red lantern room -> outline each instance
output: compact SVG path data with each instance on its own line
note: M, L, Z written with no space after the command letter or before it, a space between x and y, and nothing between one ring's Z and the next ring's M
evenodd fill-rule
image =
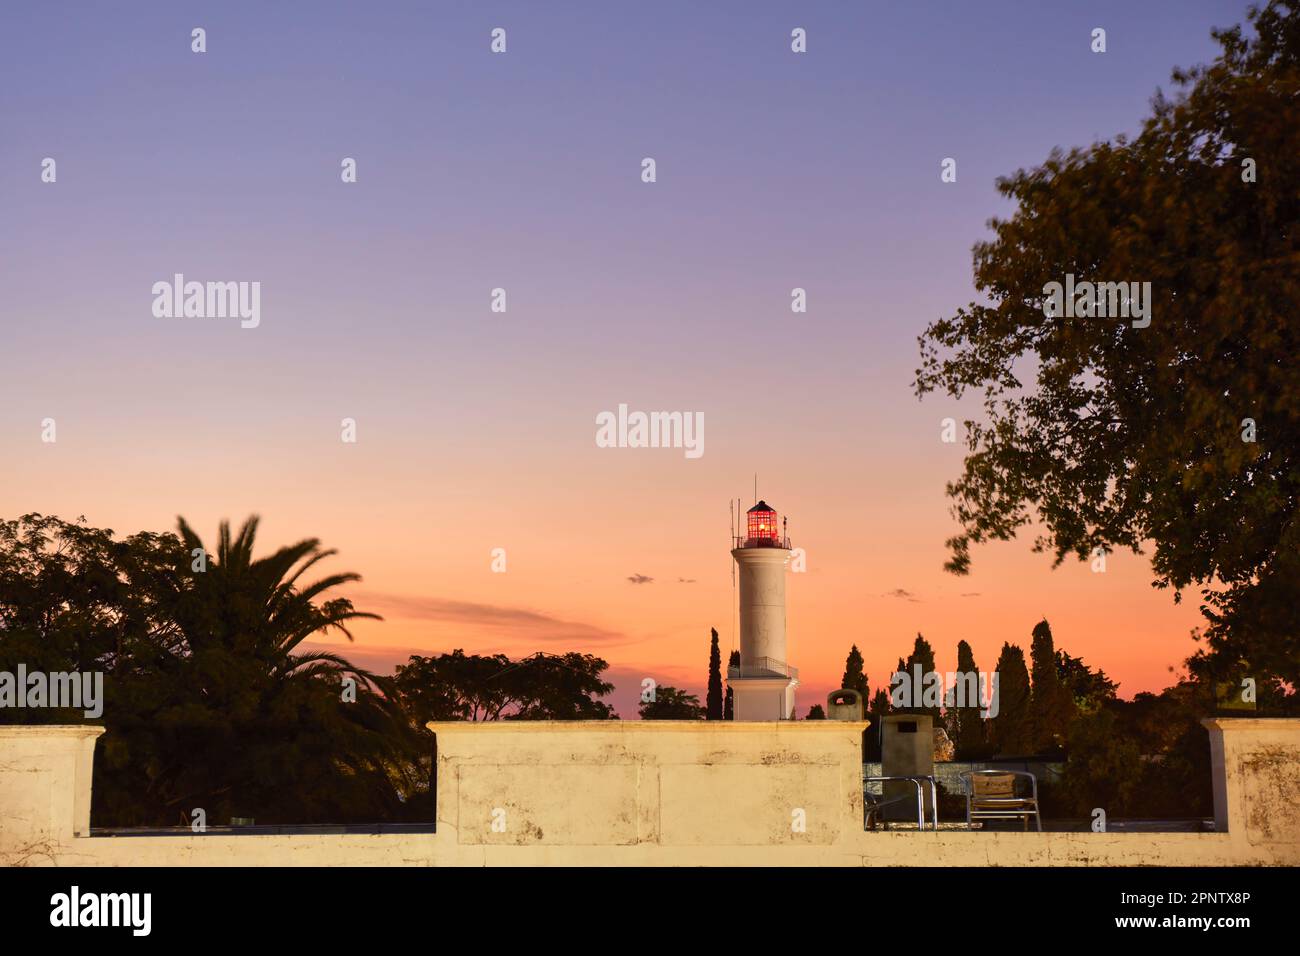
M747 546L780 547L782 539L778 524L778 516L774 509L761 500L747 512Z

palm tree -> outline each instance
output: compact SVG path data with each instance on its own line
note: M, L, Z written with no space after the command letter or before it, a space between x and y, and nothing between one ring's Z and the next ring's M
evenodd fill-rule
M221 522L215 553L208 550L184 518L178 519L179 536L195 564L179 569L159 588L158 627L153 640L156 706L149 715L149 731L162 758L151 769L150 788L159 807L174 819L202 806L213 823L228 815L255 817L260 822L343 822L388 819L399 812L418 757L414 734L387 682L332 652L298 650L304 641L336 630L351 640L350 621L381 618L355 609L347 597L323 597L336 587L361 580L355 573L334 573L308 584L299 583L307 571L337 552L322 549L317 539L306 539L260 558L252 557L259 518L252 516L233 538L229 522Z
M191 650L198 651L214 642L252 655L270 666L270 674L288 676L302 669L322 669L351 674L370 682L374 678L337 655L322 652L295 654L295 649L307 638L335 630L354 640L346 622L363 618L383 620L378 614L356 611L348 598L334 598L317 604L314 599L335 587L362 580L358 573L334 573L300 589L296 584L303 574L319 562L337 554L336 549L321 550L319 539L310 538L282 548L270 556L255 560L251 557L260 517L251 515L232 541L229 521L220 522L217 552L205 571L192 576L192 586L181 590L193 600L179 602L176 623L188 639ZM187 551L208 554L197 534L182 516L178 518L178 529Z

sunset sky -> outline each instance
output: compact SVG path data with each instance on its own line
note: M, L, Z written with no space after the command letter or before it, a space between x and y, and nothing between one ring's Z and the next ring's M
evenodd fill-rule
M1211 28L1244 20L1245 3L1206 2L1026 3L319 4L309 15L272 4L25 4L0 30L0 310L1 514L51 513L126 532L170 529L180 513L212 540L219 520L261 514L263 549L313 535L341 552L327 567L364 575L346 594L387 620L360 626L350 656L384 671L411 653L588 650L610 661L619 713L632 718L642 677L703 692L710 625L719 629L724 657L736 643L727 504L757 492L782 514L809 570L789 577L789 661L800 668L799 715L838 684L850 643L862 648L874 689L922 631L948 670L964 637L983 670L1046 615L1060 646L1121 681L1121 695L1163 688L1191 650L1198 595L1154 591L1147 556L1112 554L1105 574L1031 552L1031 538L976 549L969 578L944 574L944 540L955 531L943 485L959 473L962 447L940 442L940 420L977 409L911 393L918 333L973 298L970 248L1010 206L995 194L994 177L1041 162L1051 150L1134 132L1171 69L1212 59ZM199 281L261 281L261 326L242 330L237 319L155 318L151 286L178 273ZM703 412L705 451L597 448L595 417L618 408ZM489 53L489 31L507 29L507 53ZM791 288L807 289L808 313L791 314ZM790 52L792 28L808 30L808 54ZM1089 52L1092 28L1107 29L1107 53ZM358 183L340 182L342 158L357 159ZM958 160L958 182L940 182L942 158ZM492 288L507 289L508 312L489 311ZM207 53L191 53L190 30L207 29ZM507 573L491 573L491 549L506 549ZM656 159L658 182L641 182L642 157ZM57 160L57 183L40 182L43 158ZM357 420L357 443L339 440L345 417ZM41 442L42 419L56 419L57 443Z

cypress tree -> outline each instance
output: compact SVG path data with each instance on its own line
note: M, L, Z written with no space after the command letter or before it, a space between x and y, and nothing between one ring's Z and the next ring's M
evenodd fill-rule
M935 655L931 646L918 631L913 649L903 668L910 681L914 673L914 666L920 663L922 676L922 691L925 686L926 676L936 671ZM912 712L930 715L933 719L933 727L941 727L941 706L924 707L921 700L913 700Z
M1035 626L1032 633L1031 656L1032 678L1031 705L1032 743L1036 752L1047 752L1061 749L1075 710L1071 693L1062 683L1052 633L1045 618Z
M845 671L841 683L841 688L859 691L864 708L870 703L870 695L867 677L864 671L864 659L854 643L846 659Z
M949 693L948 707L952 707L956 732L954 740L957 758L963 760L976 759L984 754L985 742L985 723L980 714L979 701L970 699L972 690L978 695L979 691L978 674L971 647L965 640L960 640L957 647L957 661L958 681L962 682L964 699L958 702L953 693ZM974 688L966 675L975 674Z
M1022 649L1009 643L1004 643L996 668L998 676L998 714L992 721L992 736L997 755L1022 756L1033 750L1030 708L1030 680Z
M723 720L734 720L734 695L733 690L729 684L725 692L723 712ZM740 662L739 652L732 650L729 656L729 667L738 667Z
M880 738L881 718L890 712L890 704L889 691L887 687L881 687L875 693L869 704L868 719L872 725L868 728L865 760L878 761L881 757Z
M711 637L708 678L706 698L706 720L719 720L724 718L723 694L718 636L716 629L711 629Z

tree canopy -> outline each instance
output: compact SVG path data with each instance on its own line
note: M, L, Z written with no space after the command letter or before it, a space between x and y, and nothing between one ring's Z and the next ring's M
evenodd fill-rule
M645 720L694 720L706 717L706 709L699 704L698 696L669 685L657 685L652 700L643 700L639 706L639 716Z
M1035 548L1086 559L1099 548L1139 550L1152 541L1155 585L1177 589L1200 586L1207 618L1206 647L1191 664L1207 672L1267 675L1300 683L1300 613L1293 587L1300 571L1300 377L1294 372L1300 337L1300 21L1295 5L1277 0L1250 14L1254 37L1239 26L1214 33L1222 51L1210 66L1174 71L1175 96L1157 94L1139 135L1053 153L1040 165L998 180L998 190L1018 205L1012 217L990 222L995 237L974 246L974 285L985 298L931 324L922 336L916 393L983 394L984 421L967 421L965 470L947 487L961 531L950 540L949 571L967 572L973 543L1008 539L1031 523L1040 529ZM1151 283L1150 324L1044 314L1045 287L1069 275L1081 280Z
M461 648L435 657L412 656L407 664L398 666L394 681L395 689L419 724L434 720L507 720L608 719L618 717L611 706L598 699L613 690L613 685L601 678L609 664L597 656L572 652L559 655L535 654L513 662L507 655L466 655Z
M333 573L309 582L307 574L334 554L312 538L254 557L258 520L251 517L236 533L223 521L214 547L209 548L182 518L176 534L139 533L119 540L110 530L33 514L0 523L0 671L103 672L103 735L96 750L93 821L97 827L189 825L199 809L210 826L247 816L262 824L421 822L432 818L428 787L431 750L422 726L432 719L604 719L618 716L599 698L611 692L604 660L584 653L538 654L517 660L455 652L427 658L413 657L392 679L370 674L336 653L303 649L304 642L335 631L351 639L350 622L376 616L359 610L336 590L360 579L353 573ZM83 711L0 707L0 721L73 723L87 719Z
M420 787L410 776L418 751L410 726L382 681L333 654L300 650L302 641L333 629L347 634L348 621L372 616L355 610L350 601L326 593L358 577L344 572L303 584L303 574L333 554L311 538L254 559L255 517L234 534L223 521L215 549L207 549L182 518L176 535L142 533L117 541L111 531L35 514L0 523L0 667L104 672L104 735L96 752L94 819L98 825L188 825L196 808L214 825L242 815L262 823L343 822L405 818ZM81 722L81 713L2 710L0 720Z

